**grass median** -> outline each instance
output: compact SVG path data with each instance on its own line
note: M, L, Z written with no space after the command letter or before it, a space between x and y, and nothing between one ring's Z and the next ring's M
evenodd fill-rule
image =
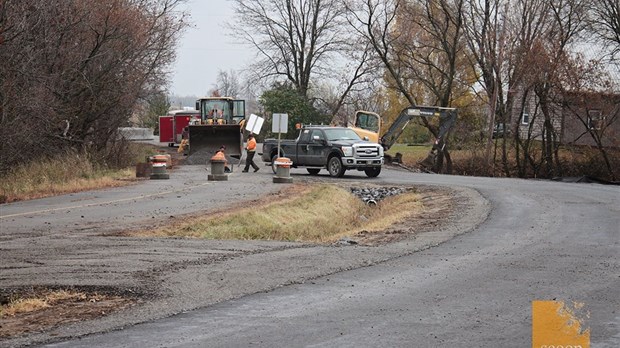
M361 231L380 231L423 208L417 194L411 191L383 200L376 206L368 206L346 189L335 185L319 184L321 185L297 185L291 192L292 196L264 204L256 203L247 208L232 209L207 216L184 218L182 222L146 231L140 231L133 234L142 236L179 237L215 239L258 240L272 240L325 243L332 242L344 237L354 235Z

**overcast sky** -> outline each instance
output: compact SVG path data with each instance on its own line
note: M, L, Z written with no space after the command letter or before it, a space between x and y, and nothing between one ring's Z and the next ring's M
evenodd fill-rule
M227 34L227 30L221 24L232 21L233 11L233 6L231 2L226 0L189 0L186 5L191 16L191 21L195 27L187 29L180 41L176 63L173 68L169 92L173 95L184 96L204 96L213 87L218 71L240 70L252 59L253 53L239 44Z
M226 22L233 23L233 3L228 0L187 0L186 8L191 15L191 20L193 27L187 29L179 43L176 63L173 68L169 89L170 95L185 96L205 96L213 88L218 71L240 70L249 64L254 57L254 52L246 46L241 45L228 35L228 32L222 24ZM616 66L615 74L620 77L620 68Z

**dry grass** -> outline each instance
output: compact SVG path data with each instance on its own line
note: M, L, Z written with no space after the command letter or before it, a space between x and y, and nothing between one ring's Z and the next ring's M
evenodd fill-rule
M69 152L54 158L26 164L15 168L0 178L0 203L39 198L56 195L95 189L126 185L135 175L134 168L112 170L93 164L93 160L88 155ZM145 157L140 153L141 158Z
M115 311L123 310L137 301L133 299L120 297L120 296L86 292L80 292L76 290L54 290L42 288L35 289L25 289L21 292L11 292L8 299L6 294L0 293L0 330L0 343L5 338L15 337L30 332L43 332L50 328L65 324L94 319Z
M410 146L403 144L395 144L387 153L393 156L398 152L402 154L402 161L404 165L411 167L418 167L420 162L425 160L432 148L432 145L420 145ZM460 150L450 149L450 154L453 161L463 161L470 158L470 152L466 150Z
M562 146L559 150L561 166L561 171L552 176L579 176L588 175L607 180L617 180L620 174L618 170L620 162L620 151L613 148L606 149L613 175L608 170L601 154L596 148L585 146ZM502 161L501 139L497 139L496 147L492 149L492 166L489 173L485 164L484 153L485 149L483 145L475 146L465 149L459 150L451 148L450 153L453 164L453 174L502 177L507 176ZM403 155L402 160L404 165L411 167L419 167L418 163L427 156L432 146L409 146L402 144L395 144L387 153L393 156L398 152ZM507 151L507 167L513 177L518 175L515 149L511 139ZM545 172L544 165L540 165L540 169L536 173L531 166L527 166L524 177L551 178ZM541 163L542 150L540 142L533 142L530 154L534 159L535 163Z
M409 146L405 144L395 144L386 152L393 157L398 153L401 153L403 156L403 160L404 164L414 164L421 160L425 159L432 147L432 145L419 145Z
M530 155L539 167L537 171L528 163L525 167L524 178L551 178L557 176L562 176L566 177L587 175L606 180L617 180L619 175L620 153L617 149L607 149L607 154L610 161L610 165L614 173L610 173L606 166L601 153L595 148L584 146L561 146L558 152L559 156L560 168L555 167L556 171L552 174L546 173L546 167L541 160L542 152L539 142L534 142ZM484 149L473 149L461 151L451 151L453 162L453 173L460 175L484 175L497 177L510 176L515 177L519 175L514 147L507 147L507 166L510 174L505 173L505 167L502 161L502 148L497 148L492 165L491 172L487 173L485 169ZM615 174L616 179L612 178Z
M367 233L380 232L385 230L400 221L402 221L408 217L420 212L424 209L423 205L420 200L420 196L416 193L412 192L408 192L397 196L389 197L379 203L378 207L365 207L369 218L362 223L356 226L352 226L348 229L342 231L332 236L326 241L330 242L335 241L344 237L352 236L363 231Z
M84 293L61 290L48 293L35 298L22 298L14 300L5 305L0 306L0 317L7 316L15 316L16 314L32 312L51 307L58 302L65 300L85 300L86 296Z
M421 208L416 193L407 193L383 201L376 207L369 207L347 190L333 185L320 185L309 187L291 199L269 203L257 209L256 207L240 209L212 216L197 217L172 226L163 227L155 230L138 232L140 236L183 237L215 239L273 240L312 242L331 242L348 235L352 235L362 230L381 230Z

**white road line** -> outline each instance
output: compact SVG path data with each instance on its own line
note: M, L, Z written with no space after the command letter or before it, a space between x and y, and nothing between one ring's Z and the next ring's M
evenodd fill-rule
M79 205L64 207L41 210L7 215L0 215L0 220L13 217L23 216L34 215L52 212L56 211L80 208L103 205L128 201L135 200L144 199L157 196L161 196L173 193L185 191L198 187L213 184L209 182L176 190L166 191L153 194L137 196L128 198L109 201Z

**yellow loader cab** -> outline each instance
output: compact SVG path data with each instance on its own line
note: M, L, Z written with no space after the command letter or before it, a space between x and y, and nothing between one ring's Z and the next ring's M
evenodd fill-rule
M375 143L379 143L379 134L381 127L381 120L379 115L373 112L360 110L356 112L354 126L350 128L356 132L362 139L366 139L371 142Z

